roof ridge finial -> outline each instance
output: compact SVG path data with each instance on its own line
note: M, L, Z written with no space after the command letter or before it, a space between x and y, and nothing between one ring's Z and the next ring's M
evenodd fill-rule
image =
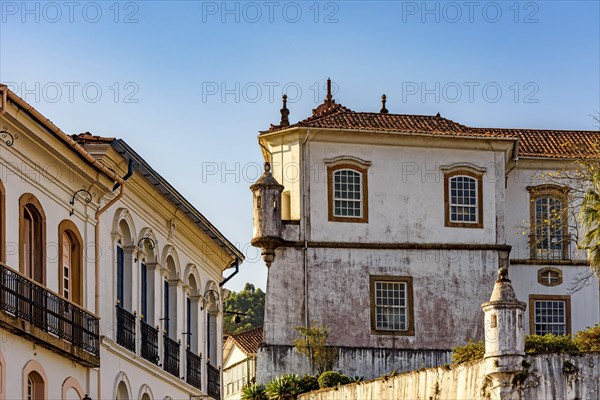
M331 80L329 77L327 80L327 88L326 103L331 104L332 97L331 86Z
M386 109L386 104L387 98L385 94L384 93L381 97L382 103L382 107L379 113L386 114L389 112L387 108Z
M287 107L287 96L285 93L282 97L283 102L283 106L280 111L281 113L281 117L280 126L289 126L289 114L290 112Z

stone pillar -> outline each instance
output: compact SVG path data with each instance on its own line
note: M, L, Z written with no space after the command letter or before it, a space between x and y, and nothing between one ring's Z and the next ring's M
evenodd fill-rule
M490 301L482 304L482 308L485 316L485 353L484 358L486 375L492 382L490 395L491 400L509 400L518 399L518 391L514 390L513 379L515 375L522 370L522 364L525 355L524 348L524 339L523 316L526 304L517 300L511 282L508 278L508 269L502 262Z

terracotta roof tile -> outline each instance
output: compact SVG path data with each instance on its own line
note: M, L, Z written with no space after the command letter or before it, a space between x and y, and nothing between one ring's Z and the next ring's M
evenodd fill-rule
M395 133L418 133L436 135L446 135L472 137L507 138L520 139L519 155L526 157L559 158L600 158L600 131L578 131L489 128L481 128L469 127L439 116L414 115L364 112L355 112L339 104L333 104L333 106L314 110L313 115L303 120L289 126L271 126L269 130L261 132L262 135L295 127L327 128L332 129L345 129L361 131L377 131Z
M247 354L256 354L261 345L263 341L263 327L262 326L229 336L228 341L231 340L237 345Z
M81 144L86 143L93 143L91 142L100 143L110 143L114 141L116 139L113 137L105 137L94 135L89 132L84 132L86 133L75 134L77 135L72 135L72 138L76 141Z

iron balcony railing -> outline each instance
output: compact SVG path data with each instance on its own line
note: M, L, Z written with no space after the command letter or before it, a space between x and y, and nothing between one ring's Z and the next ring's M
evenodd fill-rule
M116 306L117 326L117 343L130 351L135 352L136 344L136 316L118 305Z
M168 372L175 376L179 377L180 353L180 343L172 339L165 334L163 337L164 352L163 363L163 368Z
M570 248L571 238L570 234L565 236L545 233L530 234L530 240L531 258L538 260L547 260L552 261L567 260L571 260Z
M155 364L158 364L159 359L158 334L158 330L142 320L140 321L141 341L141 356L145 359Z
M188 349L186 352L186 359L187 363L186 372L186 382L191 385L197 388L197 389L201 389L201 368L202 358L198 355Z
M220 370L213 366L209 363L207 363L207 367L208 389L208 395L215 399L220 399Z
M42 330L69 342L76 348L82 349L96 357L99 357L99 319L93 315L66 299L52 292L36 282L0 263L0 309L8 314L25 321Z

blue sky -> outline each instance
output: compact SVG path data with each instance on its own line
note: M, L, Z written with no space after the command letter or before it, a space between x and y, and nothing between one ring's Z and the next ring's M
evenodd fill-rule
M567 129L597 129L590 115L600 110L600 9L598 1L469 2L355 1L275 1L235 2L170 1L26 2L1 0L0 5L0 79L68 133L85 132L123 138L186 197L247 255L241 273L226 286L239 291L247 280L265 289L267 272L257 250L251 247L251 194L248 187L254 181L262 160L256 138L258 132L279 121L280 96L287 91L292 122L305 118L323 99L326 78L334 80L335 100L356 111L379 111L381 94L387 94L387 107L392 113L437 114L471 126Z

